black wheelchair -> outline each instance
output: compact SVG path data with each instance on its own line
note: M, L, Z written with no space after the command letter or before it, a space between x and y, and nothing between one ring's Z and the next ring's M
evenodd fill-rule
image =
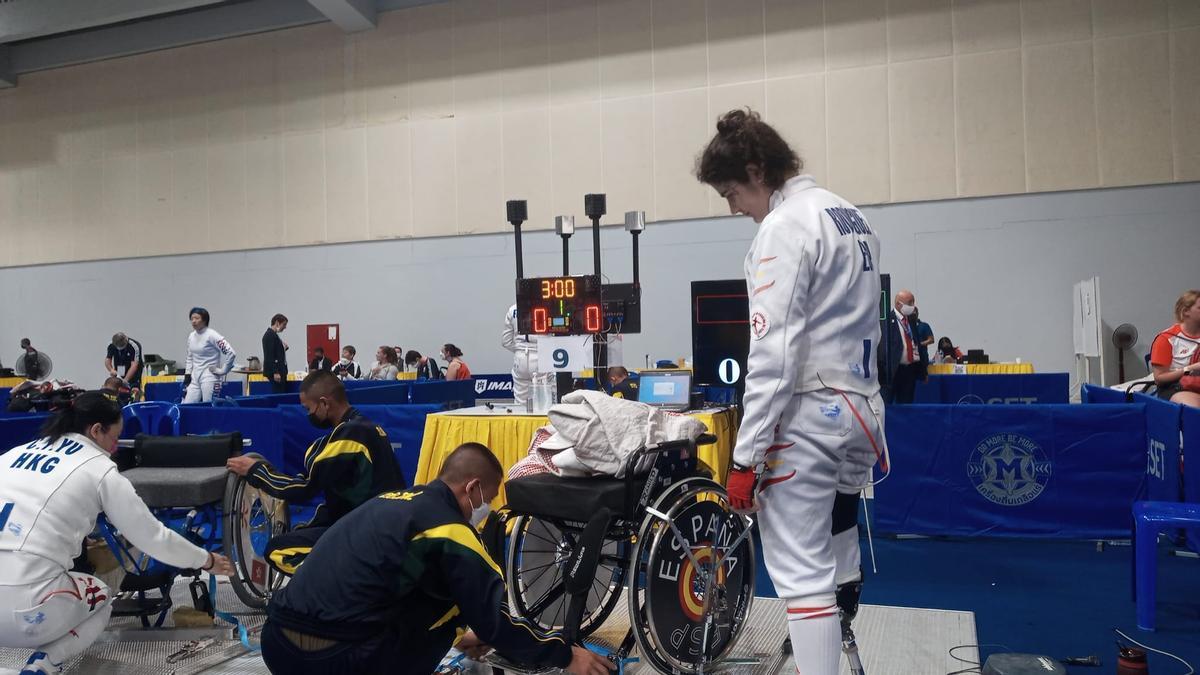
M560 631L572 644L589 636L606 621L625 590L631 626L610 659L621 663L637 646L641 658L660 673L703 673L728 660L748 617L754 596L755 556L750 520L732 512L724 488L697 459L697 445L715 442L715 437L705 435L696 440L671 441L642 449L626 460L623 478L561 478L547 473L506 482L507 499L505 568L511 613L543 629ZM494 657L493 666L516 672L537 672ZM651 464L650 472L639 474L633 469Z
M242 452L243 438L237 433L202 436L155 436L140 434L130 443L123 441L114 459L124 475L157 518L200 547L229 556L238 574L229 578L235 594L248 607L264 609L271 594L283 580L265 561L266 542L290 527L287 504L251 487L244 479L225 470L226 459ZM102 514L98 520L98 530L124 572L112 615L140 617L143 626L161 627L172 605L171 588L179 576L191 576L190 590L194 608L212 615L216 609L198 570L181 570L152 559L135 549Z

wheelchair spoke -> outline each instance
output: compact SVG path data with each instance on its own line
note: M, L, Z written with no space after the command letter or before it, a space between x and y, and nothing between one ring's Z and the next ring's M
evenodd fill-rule
M521 570L522 575L534 571L551 567L556 565L559 563L557 561L553 561L544 565L540 565L529 567L522 567Z
M538 616L548 608L553 603L562 598L565 592L565 585L560 582L560 575L556 572L554 582L548 590L534 603L528 607L530 616Z
M528 582L523 584L525 588L530 589L534 587L539 580L547 573L548 569L554 567L554 565L546 565L548 566L543 566L544 568L536 577ZM522 573L526 571L525 569L521 569Z

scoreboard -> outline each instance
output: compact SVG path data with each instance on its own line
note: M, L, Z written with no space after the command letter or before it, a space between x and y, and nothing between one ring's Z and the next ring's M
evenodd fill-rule
M604 329L604 316L601 279L595 275L576 275L570 276L527 278L517 280L517 312L519 333L533 335L577 335L599 333Z

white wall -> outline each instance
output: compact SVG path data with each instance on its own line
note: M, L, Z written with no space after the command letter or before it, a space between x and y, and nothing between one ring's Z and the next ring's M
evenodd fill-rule
M55 375L95 387L102 381L104 349L111 334L120 329L143 341L146 351L182 359L189 307L202 304L212 312L213 326L231 339L241 358L261 352L260 338L272 313L283 312L291 318L292 367L301 367L305 323L341 322L344 343L356 344L365 363L383 342L434 354L444 341L459 344L474 372L507 371L507 354L497 345L503 312L512 301L514 268L511 233L474 236L387 241L0 269L0 360L11 366L24 335L56 359ZM1142 334L1130 372L1141 372L1140 361L1155 333L1171 324L1173 304L1181 289L1200 287L1195 271L1200 244L1200 183L881 206L864 209L882 239L881 270L892 273L894 288L911 287L935 332L952 336L962 347L982 347L996 359L1024 358L1044 372L1071 369L1071 286L1084 277L1099 275L1106 324L1134 323ZM673 359L690 354L689 282L699 279L740 278L743 256L756 229L747 219L722 218L652 224L642 236L643 335L628 337L626 364L642 365L645 356ZM559 272L561 243L549 232L526 234L526 272L532 276ZM603 231L606 275L613 281L630 280L629 235L612 227ZM573 241L572 272L591 270L590 232L580 229Z
M720 216L725 206L691 176L694 158L712 135L718 114L750 105L780 129L819 180L856 203L871 204L1200 180L1200 8L1196 0L457 0L381 14L378 29L347 35L325 23L25 75L17 88L0 91L0 266L505 231L497 214L505 198L527 198L534 227L547 227L588 191L606 192L614 213L637 208L656 220Z

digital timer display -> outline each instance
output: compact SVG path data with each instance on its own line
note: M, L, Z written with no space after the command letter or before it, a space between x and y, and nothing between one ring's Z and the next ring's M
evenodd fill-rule
M523 334L544 335L576 335L598 333L603 329L602 292L599 277L592 275L558 277L528 278L517 280L517 305L518 331Z

